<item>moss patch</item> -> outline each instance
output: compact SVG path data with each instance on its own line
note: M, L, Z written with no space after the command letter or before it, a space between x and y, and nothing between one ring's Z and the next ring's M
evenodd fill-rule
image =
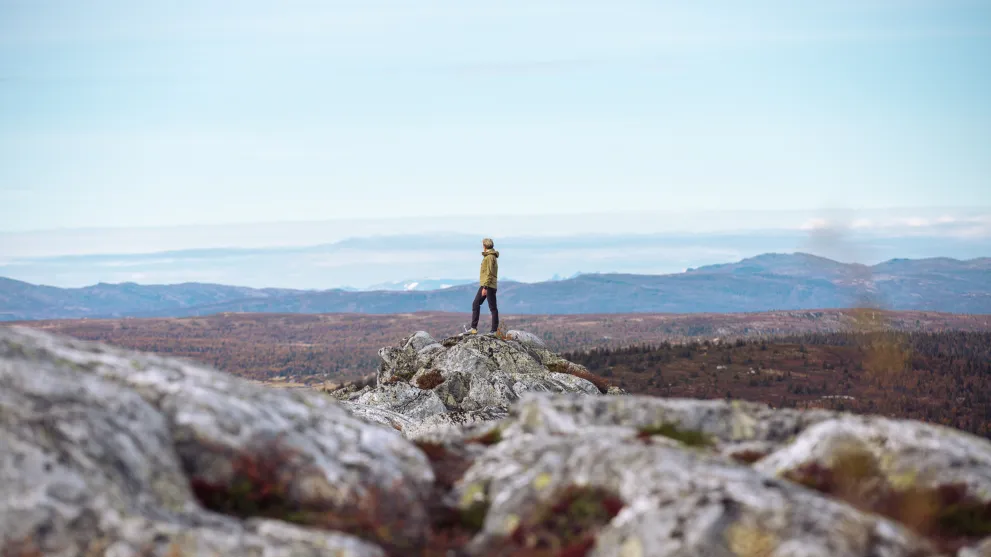
M729 456L737 461L746 464L752 464L765 457L766 453L760 451L748 450L734 452Z
M485 501L475 501L460 513L460 525L472 532L477 532L481 530L489 509L489 503Z
M494 445L502 441L502 431L500 427L496 427L478 436L467 439L465 443L471 443L480 444L488 446Z
M474 497L485 489L481 486L470 486L465 493L467 501L464 509L451 508L444 503L445 497L462 477L472 463L465 456L439 443L423 441L419 441L415 443L430 461L436 480L430 502L431 529L428 533L426 545L421 553L407 553L403 555L421 555L425 557L443 557L458 553L482 527L489 508L488 504L484 499Z
M566 489L550 504L539 510L531 517L520 522L509 537L506 546L491 554L501 556L510 555L532 557L584 557L594 546L598 531L612 520L624 506L622 501L614 494L606 490L591 487L571 486Z
M414 443L425 454L433 469L437 485L444 489L451 489L459 479L460 480L471 465L471 460L449 449L442 444L428 441L418 441Z
M294 456L280 450L238 454L232 461L233 476L230 482L226 484L214 483L195 477L191 483L194 494L206 508L217 512L242 518L261 516L287 520L297 509L291 502L289 496L289 478L284 474L283 467Z
M610 385L606 379L592 373L582 366L578 365L566 360L561 359L550 363L546 365L548 370L555 373L562 373L572 375L588 381L594 385L603 395L608 392Z
M342 506L329 500L303 504L292 496L292 482L301 476L320 472L307 469L297 451L284 446L278 440L256 447L251 451L238 454L231 457L232 477L228 483L212 482L196 477L191 482L191 489L203 506L216 512L241 518L264 517L321 529L345 532L379 544L392 554L406 555L419 548L423 540L410 540L401 535L407 518L403 510L395 507L392 495L386 491L370 489L359 499Z
M637 437L642 440L647 441L653 436L659 435L673 439L691 447L709 447L714 444L713 440L701 431L693 430L681 429L672 423L662 423L662 424L644 427L639 429Z
M435 370L429 370L415 378L415 386L424 390L430 390L444 383L445 379L439 371Z

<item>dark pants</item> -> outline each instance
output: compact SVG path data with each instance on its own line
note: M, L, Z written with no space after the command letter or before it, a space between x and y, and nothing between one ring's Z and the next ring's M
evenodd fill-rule
M491 332L495 332L498 330L499 320L497 305L496 292L496 288L486 288L486 295L482 295L482 287L479 287L475 298L472 305L472 315L471 328L476 330L480 316L480 309L483 300L487 300L491 315Z

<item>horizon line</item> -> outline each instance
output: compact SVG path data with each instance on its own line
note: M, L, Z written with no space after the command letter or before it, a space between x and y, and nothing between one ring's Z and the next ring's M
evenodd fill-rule
M440 236L448 237L452 235L469 236L468 232L442 231L426 231L407 234L384 234L349 236L336 240L307 244L291 244L260 246L246 246L232 245L171 249L143 252L103 252L30 256L0 256L0 264L10 261L33 261L63 259L78 259L108 257L132 258L157 256L206 254L212 252L269 253L285 250L306 250L337 246L351 241L371 239L380 240L433 237ZM635 238L640 239L689 236L694 238L715 237L745 233L751 235L783 233L804 234L811 230L799 228L757 228L748 230L742 229L693 232L683 231L610 233L592 232L573 234L563 234L504 236L499 238L500 242L524 240L603 238ZM790 251L765 251L736 261L767 255L807 255L845 264L872 266L870 264L853 261L844 261L805 250ZM903 259L916 261L942 259L965 262L991 258L991 252L985 255L964 259L947 256L935 256L918 258L904 257L895 257L879 260L876 264Z
M855 208L838 206L810 208L772 209L689 209L559 212L488 215L489 219L518 219L548 217L571 217L653 215L695 214L756 214L773 213L777 214L814 213L852 213L874 211L924 211L928 212L941 211L991 211L991 204L965 206L959 205L860 207ZM64 227L29 229L0 229L0 235L29 234L67 232L95 232L129 230L152 230L194 228L213 228L243 226L297 225L339 223L392 223L406 221L434 221L444 219L465 219L464 215L438 214L379 218L371 217L344 217L320 219L255 221L241 221L222 223L185 223L165 225L109 226Z
M608 275L665 277L684 275L701 269L731 265L766 256L784 256L788 257L803 256L813 257L846 266L872 267L896 261L907 261L918 262L940 260L947 260L959 263L968 263L986 260L991 260L991 255L965 259L943 256L916 258L893 257L874 264L842 261L808 252L800 251L791 252L766 252L753 256L726 262L689 267L679 272L663 273L636 273L612 271L604 271L578 272L572 276L560 278L556 280L552 278L535 281L525 281L506 278L500 280L506 283L521 284L537 284L575 280L581 276ZM230 283L191 281L168 283L145 283L133 281L111 282L102 281L84 286L62 287L39 283L34 283L0 275L0 280L10 281L37 287L54 288L61 290L77 290L102 285L118 286L130 284L149 287L162 286L203 285L243 288L251 290L285 290L301 292L324 292L337 291L376 292L365 288L358 288L347 285L324 288L293 288L272 286L254 287ZM390 281L394 283L424 280L441 280L421 277ZM477 279L451 278L452 280L473 282ZM468 283L452 285L447 288L457 288ZM431 291L446 290L442 288ZM414 292L429 292L426 290ZM388 291L392 292L406 292L404 291Z

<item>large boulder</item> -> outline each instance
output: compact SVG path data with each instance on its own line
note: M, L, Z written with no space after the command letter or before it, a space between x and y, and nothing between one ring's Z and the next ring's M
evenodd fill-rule
M406 432L431 430L429 424L470 423L503 417L514 402L527 392L572 393L587 395L600 395L600 388L585 378L595 378L586 370L549 351L535 335L517 331L503 337L484 335L461 335L438 342L425 332L420 331L379 352L382 361L377 376L377 385L357 391L342 391L336 395L342 400L350 403L353 411L364 414L373 413L362 406L391 411L421 424L419 428L402 427Z
M934 554L934 549L924 540L897 523L816 494L790 482L768 478L757 471L718 456L686 450L668 443L656 443L591 434L566 436L520 435L496 444L474 462L457 490L463 510L487 508L481 530L468 547L471 555L492 555L492 548L503 548L506 556L547 539L564 547L585 545L591 557L631 557L700 555L856 557L920 557ZM575 525L598 530L584 542L585 533L572 530ZM604 507L598 521L587 520L597 506Z
M427 500L435 479L425 455L395 430L363 421L328 397L316 393L267 389L194 364L55 337L25 329L0 328L0 554L47 555L328 555L383 555L382 549L345 532L388 546L422 543L429 526Z
M507 436L517 432L546 435L568 435L592 431L626 435L648 428L667 426L683 431L695 432L707 438L712 449L726 455L755 460L775 451L807 427L836 416L835 412L820 410L773 409L763 404L743 401L703 400L628 395L621 397L590 397L572 396L540 397L526 396L514 406L505 425Z
M493 441L468 469L454 496L462 512L482 515L479 532L469 547L475 555L493 555L488 548L501 547L510 554L529 539L551 538L557 543L584 543L593 556L751 555L738 549L747 545L758 555L869 556L984 555L991 544L991 494L991 441L952 429L919 422L814 410L773 409L763 404L736 401L527 394L497 423L441 439L452 447L480 437ZM583 494L580 507L586 513L589 496L608 501L617 509L579 535L547 520L549 510L569 514L576 493Z
M913 421L888 419L876 416L842 415L807 428L789 443L756 463L757 469L770 475L789 476L813 469L833 469L844 464L843 459L859 458L862 466L870 466L863 472L874 474L896 487L906 484L922 488L937 489L941 486L958 485L985 504L991 505L991 442L955 429Z

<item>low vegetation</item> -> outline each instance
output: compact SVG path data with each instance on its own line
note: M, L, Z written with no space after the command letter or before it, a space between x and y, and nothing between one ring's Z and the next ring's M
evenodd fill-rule
M524 518L509 537L505 546L489 553L491 557L584 557L594 547L597 532L611 521L623 508L623 502L614 494L603 489L581 486L570 486L559 495L554 502L536 511L533 516Z
M306 472L298 469L291 473L285 471L294 469L292 464L298 456L296 451L275 441L254 451L236 456L232 462L232 477L229 482L217 482L195 477L190 483L194 493L204 507L217 512L241 518L265 517L316 528L345 531L392 548L404 547L406 542L389 534L390 528L382 528L383 505L388 499L387 494L368 493L348 509L333 508L328 505L302 505L291 496L291 484L294 476Z
M0 557L43 557L45 555L33 540L30 537L19 540L11 541L0 547Z
M346 314L246 314L232 313L190 318L94 319L23 322L19 324L71 336L164 355L189 358L248 379L269 381L279 378L300 383L350 380L376 371L379 364L378 350L417 330L426 330L437 338L461 333L467 317L464 313L420 312L396 315ZM825 311L791 311L744 314L513 315L503 317L504 329L523 329L540 337L552 351L585 350L596 348L615 349L632 345L687 342L718 337L728 339L776 336L818 331L829 332L848 330L857 325L858 317L854 311L829 310ZM887 327L902 331L987 330L987 316L942 314L933 312L878 312Z
M487 446L494 445L502 441L502 432L499 427L495 427L476 437L470 438L465 441L468 443L475 443Z
M907 485L895 485L882 473L875 456L867 449L852 447L838 453L828 467L811 462L787 474L785 478L846 502L862 510L879 514L892 518L931 540L941 551L954 552L991 534L991 503L981 501L969 493L965 485L956 484L933 487L917 485L910 481Z
M582 365L631 393L673 397L744 399L763 402L775 407L833 409L920 420L952 427L991 438L991 332L900 333L896 332L854 332L790 336L774 339L725 342L664 343L634 346L621 349L598 349L561 354L564 358Z
M415 386L421 389L426 390L432 389L442 384L445 380L442 374L436 370L430 370L416 377L414 382Z
M591 372L582 366L573 363L569 361L562 361L558 362L553 362L547 366L551 372L568 374L589 381L602 393L607 393L610 385L609 381L602 377Z
M663 436L677 441L689 447L708 447L714 444L712 439L701 431L680 429L675 424L666 423L654 426L649 426L642 428L638 431L638 438L645 441L656 435Z
M738 462L745 464L752 464L767 456L767 453L748 449L731 453L729 456Z
M216 482L197 477L192 480L192 490L204 507L220 513L243 518L255 516L263 516L292 522L305 523L306 515L302 514L303 509L294 507L289 496L291 478L279 474L279 470L296 456L294 451L275 442L255 452L242 454L231 460L232 476L229 482Z
M444 557L465 546L481 528L488 510L488 505L482 502L462 511L445 503L445 496L464 475L472 462L462 454L439 443L418 440L417 445L428 458L435 475L434 493L431 499L433 506L430 510L432 523L426 544L421 552L410 554L425 557Z

